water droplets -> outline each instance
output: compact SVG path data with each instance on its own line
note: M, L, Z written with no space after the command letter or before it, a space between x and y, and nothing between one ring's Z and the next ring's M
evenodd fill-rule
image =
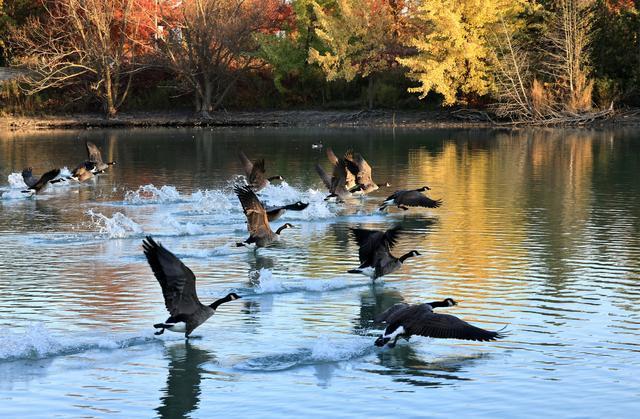
M99 234L109 238L119 238L117 239L141 236L144 232L140 225L123 214L119 212L114 213L111 218L100 213L90 209L85 213L90 216L93 224L99 228Z

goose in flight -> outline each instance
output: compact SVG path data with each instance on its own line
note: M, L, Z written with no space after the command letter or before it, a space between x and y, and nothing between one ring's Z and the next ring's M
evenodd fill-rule
M434 313L433 308L454 306L458 304L452 298L447 298L442 301L413 305L402 303L395 304L377 317L375 321L380 323L384 322L387 325L382 335L375 341L375 345L381 347L387 345L392 348L400 337L407 340L414 335L437 338L459 339L477 341L491 341L502 338L506 335L499 332L486 330L472 325L452 315Z
M35 178L32 173L32 167L24 168L22 172L23 181L27 185L27 189L22 191L23 193L30 194L38 194L44 190L48 183L49 183L60 174L60 169L54 169L49 171L45 173L39 178Z
M348 273L359 273L370 277L375 280L377 278L391 273L401 268L406 259L420 255L419 251L413 250L405 254L398 258L392 255L390 251L397 242L397 238L401 231L399 227L395 227L386 231L382 231L361 229L351 229L354 236L359 247L359 259L361 264L357 269L349 270Z
M359 185L354 186L351 190L347 189L346 172L347 172L346 165L346 160L343 158L339 158L333 167L332 177L330 177L318 163L315 167L317 172L325 185L329 191L329 195L324 200L328 200L334 199L342 201L351 196L352 193L360 189Z
M106 162L103 161L100 150L95 144L89 141L86 141L86 145L88 156L88 161L94 163L95 169L94 173L102 173L111 166L116 164L116 161Z
M375 183L372 178L372 169L365 159L358 153L354 153L348 161L352 163L347 166L348 170L352 172L355 177L357 186L359 184L361 193L366 194L378 190L380 186ZM391 186L387 181L381 185L386 187Z
M247 220L249 236L243 243L237 243L238 247L247 245L253 243L258 247L264 247L278 240L281 233L284 229L294 227L290 224L286 223L277 229L275 233L270 229L267 212L249 185L245 186L235 185L234 190L240 201Z
M347 190L349 190L353 188L357 185L356 181L357 167L352 160L352 153L349 149L342 158L344 161L344 166L342 169L342 163L340 163L340 157L339 159L330 147L326 151L327 158L333 166L340 165L341 169L344 170L344 185Z
M154 334L159 335L168 330L179 333L185 333L185 338L189 338L190 334L212 316L220 305L240 298L237 294L231 293L209 305L202 304L197 296L196 287L196 278L193 272L186 266L172 253L148 236L143 241L144 253L153 272L162 289L166 307L170 316L165 322L154 324L154 328L161 329Z
M394 205L403 210L408 210L408 207L417 207L436 208L440 207L442 203L442 199L434 200L421 193L431 189L427 186L422 186L424 187L413 190L399 190L395 192L385 200L378 210L383 211L389 206Z
M282 176L276 176L266 177L265 164L264 158L251 162L245 154L241 151L239 151L239 157L243 166L247 179L247 183L251 186L253 190L257 192L267 186L272 180L283 180Z

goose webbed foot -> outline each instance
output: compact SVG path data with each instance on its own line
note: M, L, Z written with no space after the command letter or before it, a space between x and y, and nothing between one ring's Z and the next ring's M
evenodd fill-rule
M164 333L165 329L163 328L161 329L160 330L155 332L154 335L162 335Z
M408 210L409 210L409 208L405 206L400 205L397 207L405 211Z

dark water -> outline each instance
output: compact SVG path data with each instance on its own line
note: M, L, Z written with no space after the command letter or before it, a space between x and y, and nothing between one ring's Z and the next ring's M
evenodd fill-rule
M560 416L577 417L632 416L640 407L640 308L640 133L636 130L599 131L573 130L453 130L249 129L220 131L164 129L160 130L78 131L0 134L0 310L3 328L0 340L0 417L131 417L211 417L354 416ZM182 258L197 275L200 298L207 302L234 290L245 297L222 307L213 319L195 332L200 338L186 343L177 333L154 337L151 325L166 318L159 288L141 252L141 238L150 233ZM340 151L352 146L368 159L380 184L387 180L396 188L431 186L431 197L445 199L442 208L381 214L375 208L391 191L384 189L340 207L322 201L325 193L313 168L317 160L329 167L323 153L310 147L318 139ZM396 301L421 302L454 297L460 306L442 310L490 330L507 326L510 336L499 342L474 343L418 337L385 351L371 345L379 331L371 319ZM266 159L269 175L283 175L287 183L269 186L261 196L271 204L310 201L307 211L288 214L274 226L288 221L299 228L284 231L281 246L255 252L233 246L247 235L242 213L230 186L241 170L237 150ZM408 260L402 270L373 285L369 279L343 273L357 265L357 250L349 234L349 227L388 228L398 223L406 230L395 251L397 255L416 248L423 256ZM73 166L84 159L84 140L98 142L106 159L118 161L112 172L86 184L53 187L35 199L20 198L17 172L29 165L39 174L53 167Z

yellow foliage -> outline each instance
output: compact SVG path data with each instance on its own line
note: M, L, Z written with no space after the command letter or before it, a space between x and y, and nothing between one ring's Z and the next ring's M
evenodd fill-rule
M314 10L317 17L317 27L315 31L318 37L328 49L323 52L311 47L309 55L309 62L319 64L326 76L327 80L343 79L349 81L357 76L366 77L389 66L389 62L394 59L387 54L388 47L392 40L394 23L388 2L377 0L337 0L335 10L326 10L314 1Z
M409 77L419 82L420 86L408 89L419 94L422 99L430 92L434 91L443 95L445 104L451 105L457 102L459 93L468 94L474 93L480 95L488 93L494 86L490 71L493 54L489 44L502 18L509 19L522 9L525 0L422 0L418 8L418 17L429 30L413 38L409 45L417 50L417 55L397 60L409 69Z

